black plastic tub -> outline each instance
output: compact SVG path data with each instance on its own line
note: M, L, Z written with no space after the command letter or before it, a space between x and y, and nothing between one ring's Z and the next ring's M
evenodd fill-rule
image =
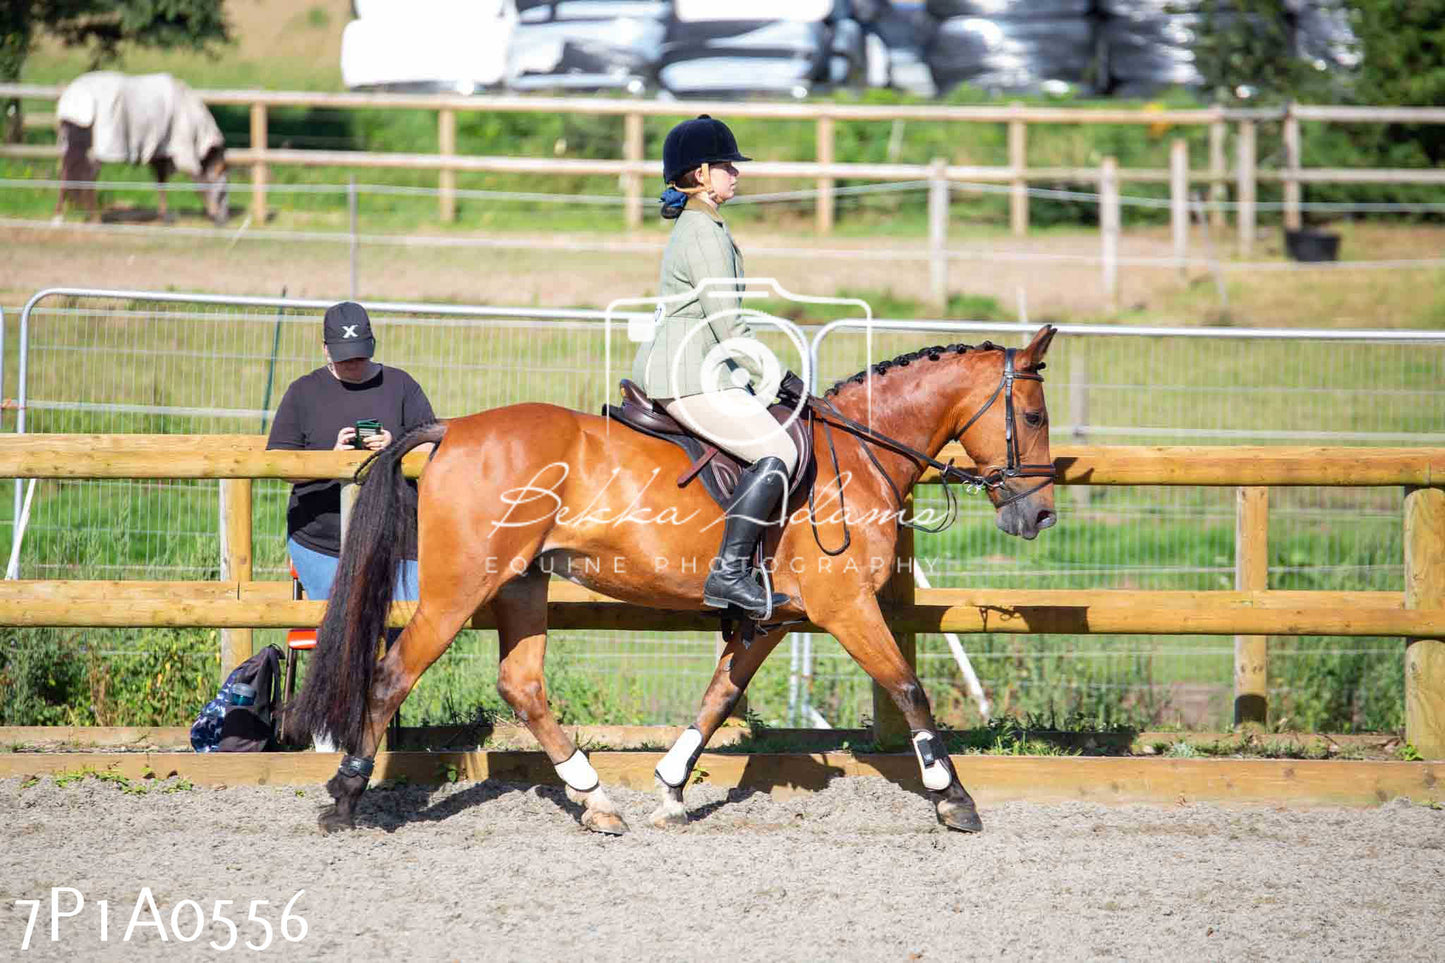
M1311 262L1334 261L1338 259L1340 235L1335 233L1309 229L1285 230L1286 252L1291 259L1302 262Z

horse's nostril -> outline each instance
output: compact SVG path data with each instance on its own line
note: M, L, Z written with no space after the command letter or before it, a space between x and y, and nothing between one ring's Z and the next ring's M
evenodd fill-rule
M1051 511L1046 510L1039 512L1036 522L1036 528L1042 530L1053 526L1056 522L1056 514Z

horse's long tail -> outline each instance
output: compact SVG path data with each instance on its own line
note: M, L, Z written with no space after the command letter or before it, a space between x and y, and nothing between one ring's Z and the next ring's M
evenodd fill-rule
M355 474L362 487L350 516L345 544L303 688L292 708L302 733L327 734L349 753L361 752L379 646L392 598L402 546L412 541L416 526L414 515L404 509L404 478L401 468L402 456L422 443L439 443L447 431L445 422L432 422L416 427L362 463Z

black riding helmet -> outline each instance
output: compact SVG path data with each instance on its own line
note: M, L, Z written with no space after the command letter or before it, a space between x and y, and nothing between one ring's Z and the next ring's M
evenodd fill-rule
M675 126L666 137L663 149L664 183L672 185L686 173L706 163L752 160L739 152L736 139L726 124L703 113L698 118L685 121Z

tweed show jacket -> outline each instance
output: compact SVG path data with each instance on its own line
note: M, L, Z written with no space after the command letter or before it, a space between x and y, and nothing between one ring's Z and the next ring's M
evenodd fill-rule
M715 295L728 292L728 286L713 285L697 296L666 301L655 314L652 340L640 343L632 368L632 378L650 397L668 399L703 394L707 385L726 380L704 376L704 359L713 348L728 338L753 337L752 327L737 313L742 298ZM675 223L663 255L659 283L659 297L664 299L687 294L706 278L744 278L743 258L721 217L703 201L691 197ZM762 376L754 359L738 354L723 362L730 371L742 367L758 378Z

